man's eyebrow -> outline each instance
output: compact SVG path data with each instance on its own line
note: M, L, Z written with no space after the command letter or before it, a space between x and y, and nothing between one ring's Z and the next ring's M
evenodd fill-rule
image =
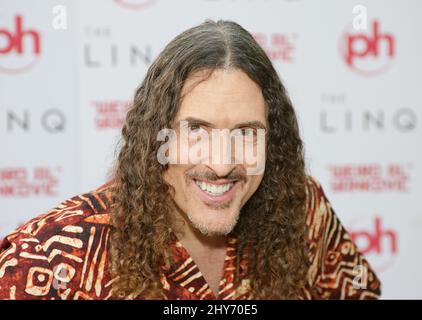
M189 117L182 119L177 122L176 125L177 126L181 125L180 124L180 122L185 121L189 123L190 124L203 125L209 127L214 128L215 126L209 122L198 118L192 117Z
M254 127L260 129L267 129L265 125L260 121L249 121L245 122L238 124L233 128L236 129L234 128L250 127Z
M186 121L190 124L203 125L207 127L214 128L216 128L216 126L209 122L205 120L193 117L188 117L178 121L175 126L179 126L181 121ZM265 125L260 121L248 121L237 124L233 129L245 127L254 127L260 129L267 129Z

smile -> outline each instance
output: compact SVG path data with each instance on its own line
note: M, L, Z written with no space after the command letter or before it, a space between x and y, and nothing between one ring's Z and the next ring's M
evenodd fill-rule
M213 184L202 181L197 180L193 180L199 188L203 191L212 196L220 196L227 192L233 187L235 183L234 182L230 182L225 184Z

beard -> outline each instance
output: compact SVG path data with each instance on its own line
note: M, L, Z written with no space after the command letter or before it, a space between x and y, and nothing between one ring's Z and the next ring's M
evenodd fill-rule
M237 211L229 217L225 216L221 218L218 218L218 212L215 217L210 218L201 216L201 217L198 216L189 212L186 214L192 226L206 236L225 236L229 234L233 230L237 223L240 215L240 211Z

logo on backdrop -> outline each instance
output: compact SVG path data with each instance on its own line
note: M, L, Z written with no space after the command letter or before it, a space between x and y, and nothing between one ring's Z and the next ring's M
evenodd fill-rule
M416 107L408 106L369 106L367 107L354 105L355 103L350 102L347 95L341 92L339 93L322 93L320 97L323 108L319 111L319 128L321 132L329 134L352 133L376 133L391 132L407 134L414 133L418 130L418 115Z
M125 119L126 113L128 109L131 105L131 101L117 100L113 100L109 101L92 101L91 103L95 110L95 114L94 118L95 126L97 130L113 129L121 129Z
M16 133L34 133L34 131L39 131L51 134L63 133L66 129L67 125L66 120L66 115L62 110L54 108L46 109L39 108L29 109L20 109L14 108L12 109L5 109L0 115L1 124L5 124L4 128L0 127L1 131L11 134Z
M353 71L364 76L375 76L386 72L389 68L396 54L396 45L395 36L390 32L383 30L380 20L373 20L368 26L368 30L354 30L351 25L347 27L341 36L339 45L340 49L340 53L346 65Z
M145 9L149 7L157 2L157 0L114 0L114 2L123 7L128 9L135 10L141 10Z
M378 193L389 192L406 193L410 191L410 181L412 165L407 163L407 165L398 163L382 164L376 163L372 164L344 164L328 165L329 177L329 182L331 190L335 193L346 192L367 192Z
M295 43L297 39L297 33L285 33L279 32L277 33L273 33L269 35L264 33L254 33L253 35L255 39L258 43L264 50L270 59L274 62L279 62L290 63L294 62L296 47Z
M363 109L359 110L352 108L343 109L337 108L335 109L327 108L320 111L320 130L325 133L329 133L336 134L342 132L360 132L364 133L387 132L393 131L403 133L410 133L416 131L418 120L416 112L410 108L374 108L368 109Z
M368 228L357 227L350 224L348 229L351 236L361 252L363 253L377 272L383 272L389 269L393 265L399 251L398 231L393 228L385 226L382 217L377 215L372 218L371 224Z
M0 197L9 198L50 197L55 197L59 194L58 190L60 185L60 176L63 171L61 167L39 166L33 168L19 167L0 168Z
M39 59L42 51L41 42L41 35L39 31L27 23L27 19L20 15L16 15L13 20L12 24L8 26L0 26L0 72L11 74L26 72L34 66Z
M92 70L98 70L106 68L114 70L118 68L128 68L128 71L134 71L139 72L139 70L133 70L133 68L149 66L152 62L153 58L151 45L147 43L141 44L143 45L133 44L129 39L114 35L110 26L86 26L84 29L84 35L83 58L84 66Z

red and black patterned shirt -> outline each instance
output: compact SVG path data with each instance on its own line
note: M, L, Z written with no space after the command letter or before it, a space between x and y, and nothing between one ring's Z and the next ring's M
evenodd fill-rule
M110 235L110 226L109 221L112 202L110 183L92 192L74 197L65 201L55 208L23 225L4 239L0 247L0 299L109 299L112 285L109 257ZM310 268L304 292L307 299L353 299L378 298L380 294L380 282L342 225L332 209L320 185L314 179L308 178L307 188ZM242 278L237 287L234 286L234 279L237 237L229 233L222 277L219 286L219 293L216 297L195 263L173 233L169 245L172 249L174 262L172 268L164 271L161 281L166 299L252 299L248 276ZM357 265L365 272L363 287L355 286ZM247 256L239 264L247 268Z

